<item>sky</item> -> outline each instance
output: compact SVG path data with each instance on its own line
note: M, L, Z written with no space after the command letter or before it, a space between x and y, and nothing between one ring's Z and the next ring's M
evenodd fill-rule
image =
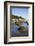
M11 8L11 14L15 15L16 16L20 16L26 19L28 16L28 8Z

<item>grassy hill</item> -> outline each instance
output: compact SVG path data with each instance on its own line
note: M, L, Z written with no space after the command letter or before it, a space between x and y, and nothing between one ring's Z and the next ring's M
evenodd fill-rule
M20 16L10 15L10 18L13 19L20 19L18 18L25 20L25 18L20 17L22 16L18 17Z

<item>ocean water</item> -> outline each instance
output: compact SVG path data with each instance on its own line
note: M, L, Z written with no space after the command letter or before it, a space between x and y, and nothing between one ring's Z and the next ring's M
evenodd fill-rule
M24 23L24 22L19 26L18 26L14 23L11 23L11 24L10 28L11 32L17 33L16 32L20 30L17 30L21 27L20 26L24 26L24 27L28 28L28 27L27 23Z

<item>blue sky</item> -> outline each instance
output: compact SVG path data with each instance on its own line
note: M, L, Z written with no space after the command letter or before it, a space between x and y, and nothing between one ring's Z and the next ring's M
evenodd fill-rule
M28 8L11 8L11 14L15 15L16 16L20 16L24 18L27 18L28 16Z

